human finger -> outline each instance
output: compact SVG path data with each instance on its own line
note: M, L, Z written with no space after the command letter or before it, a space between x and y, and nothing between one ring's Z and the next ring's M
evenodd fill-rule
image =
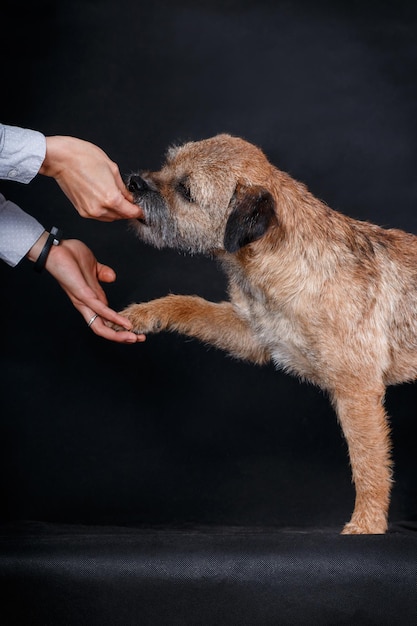
M87 322L89 321L90 317L96 313L103 319L108 321L121 327L128 331L132 330L132 324L128 318L114 311L98 299L91 298L87 304L89 308L83 315ZM90 309L93 311L88 318Z
M136 204L132 202L123 195L120 198L118 205L114 209L117 213L118 217L122 219L136 219L144 217L144 213L142 208Z
M118 166L117 165L115 171L114 175L116 184L119 189L122 193L125 198L131 203L133 203L133 195L129 190L126 185L121 176Z
M132 344L145 341L146 337L142 334L138 335L132 332L126 331L117 331L106 325L105 321L100 316L94 317L94 319L89 327L95 334L104 338L104 339L119 343Z

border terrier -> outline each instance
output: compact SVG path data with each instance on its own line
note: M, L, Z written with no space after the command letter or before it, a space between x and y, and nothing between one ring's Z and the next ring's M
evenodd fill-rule
M311 194L305 186L271 164L259 148L237 137L222 134L211 138L170 148L163 168L157 172L146 171L130 176L127 185L144 212L144 218L135 222L135 229L142 240L159 248L166 247L211 255L219 259L228 277L229 301L213 303L196 296L171 295L145 303L133 304L123 311L139 333L176 331L226 351L236 358L262 364L272 361L276 366L311 382L327 392L335 409L347 443L356 496L353 515L341 532L348 534L382 533L386 531L392 475L389 428L383 404L386 386L417 378L417 237L395 229L386 229L350 218L330 208Z

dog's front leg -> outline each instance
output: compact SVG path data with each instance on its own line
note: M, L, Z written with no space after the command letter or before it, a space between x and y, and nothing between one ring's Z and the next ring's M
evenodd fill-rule
M257 341L249 326L236 312L230 302L213 303L196 296L169 295L165 297L144 303L130 305L120 313L129 318L133 325L133 330L144 334L165 331L175 331L198 339L203 342L224 350L237 358L248 360L260 364L270 361L270 355Z
M343 534L381 534L386 532L391 483L390 439L386 415L383 407L384 389L372 390L367 389L359 390L356 382L356 388L349 393L345 391L333 395L338 415L348 446L353 479L356 491L356 498L354 511L350 522L346 524L343 530Z

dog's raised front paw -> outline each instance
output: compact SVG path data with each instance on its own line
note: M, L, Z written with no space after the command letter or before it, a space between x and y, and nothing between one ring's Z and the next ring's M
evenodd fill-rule
M156 316L151 303L143 303L139 304L133 304L118 313L123 316L128 318L133 325L132 332L139 334L146 334L159 332L162 328L161 320ZM116 325L111 326L117 330L121 330L121 328Z

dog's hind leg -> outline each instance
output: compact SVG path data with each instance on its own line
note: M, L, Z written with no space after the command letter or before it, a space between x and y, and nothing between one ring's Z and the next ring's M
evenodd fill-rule
M346 524L343 530L343 534L381 534L386 531L391 485L391 478L390 439L387 418L383 405L385 387L371 389L367 387L360 389L357 381L348 392L346 388L341 392L333 392L333 400L348 446L353 480L356 491L356 498L354 511L350 522Z

